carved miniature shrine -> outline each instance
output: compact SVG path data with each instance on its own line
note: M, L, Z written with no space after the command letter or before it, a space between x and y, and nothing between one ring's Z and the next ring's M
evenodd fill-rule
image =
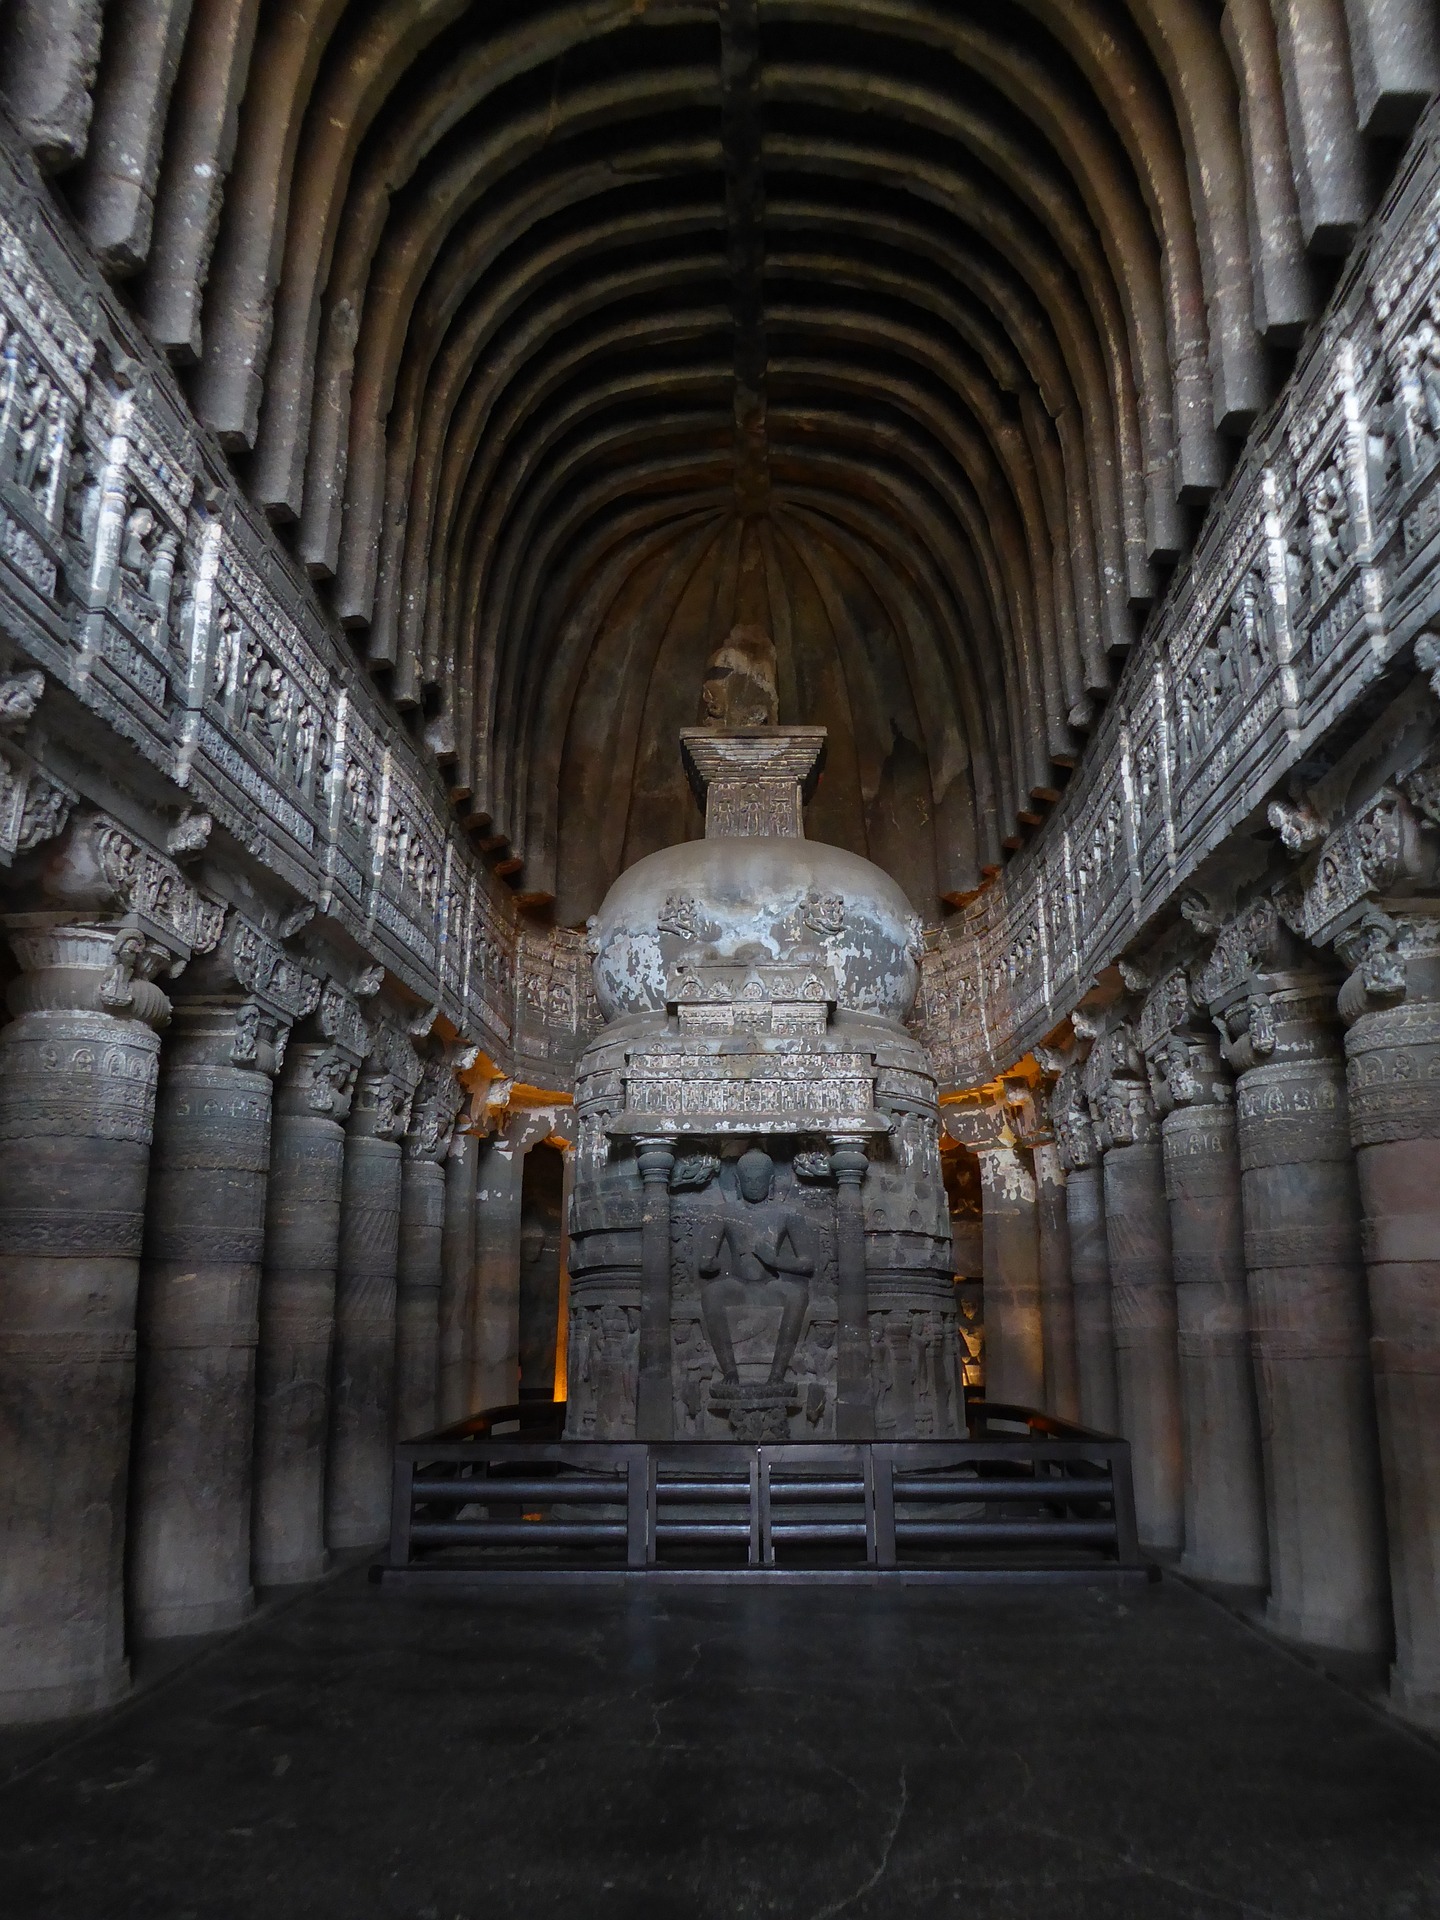
M597 996L607 1024L582 1055L577 1082L579 1141L571 1224L570 1435L603 1439L942 1438L964 1433L947 1202L939 1163L936 1085L924 1051L902 1025L916 997L921 929L898 886L879 868L850 852L804 840L801 810L824 757L825 729L732 723L773 716L762 637L738 632L713 663L703 712L733 724L684 730L681 752L705 814L705 838L643 858L612 887L591 926Z

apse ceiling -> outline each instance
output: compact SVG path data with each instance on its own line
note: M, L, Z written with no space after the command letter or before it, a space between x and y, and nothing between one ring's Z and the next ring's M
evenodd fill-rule
M832 751L810 830L885 863L928 916L979 887L1056 796L1136 627L1325 289L1325 258L1344 254L1416 101L1384 86L1382 34L1426 15L1426 0L684 0L485 0L177 0L105 12L89 148L57 137L48 155L100 255L188 379L193 402L445 769L461 815L527 901L578 921L625 863L700 826L680 776L674 729L693 720L706 656L737 619L765 623L778 645L782 720L827 723Z

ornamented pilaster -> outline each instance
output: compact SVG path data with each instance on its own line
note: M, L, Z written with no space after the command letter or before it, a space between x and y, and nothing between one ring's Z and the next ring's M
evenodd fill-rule
M271 1088L293 1023L315 1010L322 985L273 939L233 912L218 949L186 974L162 1054L139 1303L140 1375L132 1484L131 1605L141 1632L151 1637L213 1632L236 1624L250 1612L255 1360L271 1126Z
M1224 927L1195 988L1215 1017L1226 1059L1235 1072L1246 1269L1267 1488L1271 1625L1289 1638L1336 1650L1376 1653L1388 1648L1390 1629L1366 1307L1359 1241L1359 1202L1335 1006L1336 982L1283 926L1272 900L1257 901Z
M1267 1564L1263 1474L1249 1337L1239 1159L1232 1083L1214 1029L1195 1002L1186 970L1177 966L1160 977L1145 999L1138 1030L1161 1123L1165 1183L1170 1213L1185 1457L1185 1572L1210 1582L1264 1588Z
M7 1650L0 1686L0 1718L43 1719L92 1710L126 1689L122 1577L136 1344L135 1312L161 1028L171 1008L155 977L215 944L221 911L197 894L176 868L102 815L74 828L44 876L43 892L67 910L14 915L5 924L21 973L7 991L12 1020L0 1034L0 1448L7 1465L0 1479L0 1636Z
M345 1139L344 1128L360 1063L370 1049L370 1033L354 997L332 981L323 987L317 1009L292 1036L275 1094L257 1361L256 1472L253 1559L257 1585L288 1584L320 1577L327 1563L324 1533L325 1461Z
M1144 1545L1167 1555L1179 1555L1184 1543L1184 1485L1175 1286L1159 1124L1142 1055L1130 1025L1111 1016L1095 1039L1084 1068L1084 1084L1103 1158L1104 1198L1121 1430L1131 1442L1139 1535Z
M377 1545L387 1534L395 1412L397 1278L403 1157L401 1144L423 1068L408 1034L378 1018L371 1023L371 1051L361 1066L346 1130L337 1277L326 1500L326 1544L334 1550Z
M446 1199L446 1159L464 1094L456 1075L451 1049L426 1060L412 1105L401 1170L400 1227L397 1275L395 1425L399 1439L432 1432L437 1424L440 1353L440 1308Z
M1065 1065L1051 1096L1051 1113L1061 1165L1065 1174L1080 1416L1085 1425L1106 1433L1118 1433L1120 1423L1101 1156L1083 1086L1086 1034Z

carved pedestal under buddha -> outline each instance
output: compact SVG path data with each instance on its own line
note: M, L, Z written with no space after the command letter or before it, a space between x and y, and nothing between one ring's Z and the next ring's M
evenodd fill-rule
M902 1024L916 993L919 926L895 883L863 858L803 839L802 803L825 746L823 728L690 729L681 738L687 766L706 807L706 838L640 860L614 886L591 925L597 994L608 1023L582 1056L577 1085L579 1140L569 1243L572 1299L568 1426L573 1437L657 1439L948 1438L964 1431L947 1204L939 1160L936 1088L925 1053Z

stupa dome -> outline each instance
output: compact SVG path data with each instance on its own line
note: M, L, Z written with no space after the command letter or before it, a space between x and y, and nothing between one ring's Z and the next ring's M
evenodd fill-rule
M591 923L596 991L607 1020L635 1012L664 1011L668 970L693 959L773 962L805 955L832 969L841 1010L871 1012L902 1021L912 1008L918 984L918 923L901 888L876 865L844 849L805 840L725 837L674 845L643 858L617 879Z

